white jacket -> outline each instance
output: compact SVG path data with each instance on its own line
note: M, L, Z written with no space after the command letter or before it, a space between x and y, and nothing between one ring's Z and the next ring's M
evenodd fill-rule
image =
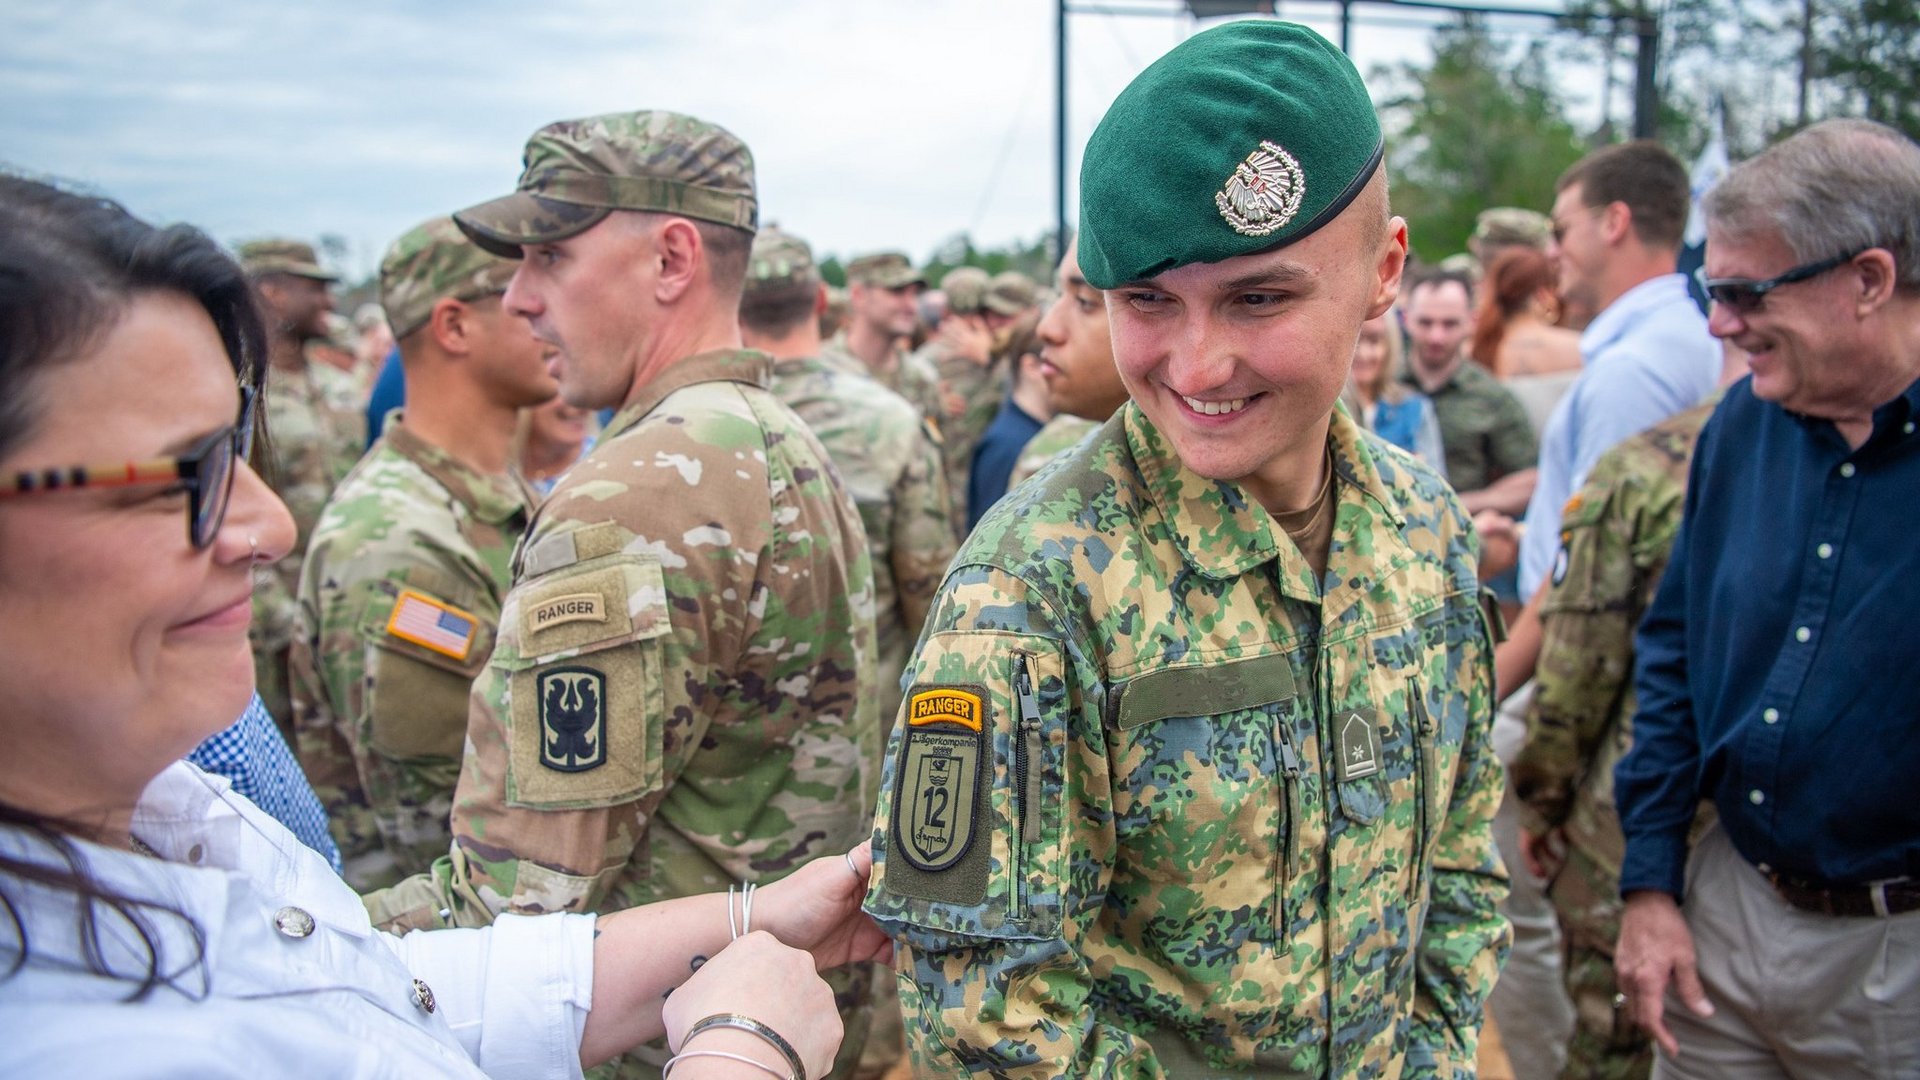
M592 916L500 917L489 929L418 932L402 938L373 930L358 896L293 834L216 778L183 761L160 774L143 794L131 830L166 861L76 841L94 878L123 893L184 911L204 936L204 967L186 970L138 1004L122 1003L138 984L93 974L77 929L74 895L0 875L0 889L14 903L27 930L27 966L0 984L0 1076L171 1077L580 1077L579 1041L592 997ZM95 907L100 951L116 972L143 973L145 954L128 924L104 907ZM175 917L148 913L171 971L194 955L190 928ZM23 830L0 828L0 852L44 864L61 865L53 850ZM19 956L13 928L0 909L0 975Z

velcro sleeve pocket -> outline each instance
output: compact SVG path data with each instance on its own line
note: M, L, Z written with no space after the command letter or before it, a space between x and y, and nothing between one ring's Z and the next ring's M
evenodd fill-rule
M1054 639L1017 633L952 631L933 634L920 646L915 677L889 743L877 825L876 869L867 908L880 921L978 938L1043 939L1058 935L1067 901L1067 839L1063 813L1070 705L1062 647Z
M360 620L360 636L365 645L366 705L366 738L375 752L389 758L459 760L462 752L472 682L485 666L494 642L494 629L466 606L414 587L412 574L408 584L380 581ZM419 608L424 600L444 606L453 617L470 619L473 625L462 656L449 638L435 647L392 633L397 606L407 602Z
M1561 524L1560 545L1551 565L1547 583L1548 591L1542 603L1542 616L1562 612L1593 612L1617 604L1634 579L1635 568L1624 545L1619 550L1619 559L1608 558L1607 512L1612 499L1611 489L1597 491L1589 486L1570 501Z
M662 638L672 629L664 580L658 558L650 553L621 553L574 565L516 586L503 608L500 640L492 662L508 676L507 740L510 748L506 796L509 805L540 809L589 809L630 802L665 787L662 747L665 712Z

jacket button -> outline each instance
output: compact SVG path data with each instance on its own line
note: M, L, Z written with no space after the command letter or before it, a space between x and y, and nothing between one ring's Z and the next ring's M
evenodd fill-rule
M280 909L274 916L274 925L281 934L289 938L300 939L310 936L316 927L315 921L309 913L297 907L287 906Z
M416 1007L429 1014L433 1013L436 1008L436 1002L430 987L424 982L416 978L412 982L412 999Z

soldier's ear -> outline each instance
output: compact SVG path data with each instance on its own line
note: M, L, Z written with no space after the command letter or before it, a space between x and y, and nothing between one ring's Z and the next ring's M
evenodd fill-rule
M816 285L816 294L813 309L813 314L816 320L823 316L828 309L831 302L827 286L823 281Z
M702 237L693 222L680 218L668 218L659 229L654 251L659 273L655 289L657 301L664 304L675 302L693 285L697 278L705 276L708 254Z
M466 304L452 297L444 297L436 301L430 313L426 328L440 350L450 355L463 356L471 352L470 334L472 329L470 313Z

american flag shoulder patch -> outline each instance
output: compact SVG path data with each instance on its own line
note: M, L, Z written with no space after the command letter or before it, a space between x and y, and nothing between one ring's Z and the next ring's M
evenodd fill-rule
M411 589L402 588L387 624L387 633L460 661L467 660L478 631L479 621L473 614Z

